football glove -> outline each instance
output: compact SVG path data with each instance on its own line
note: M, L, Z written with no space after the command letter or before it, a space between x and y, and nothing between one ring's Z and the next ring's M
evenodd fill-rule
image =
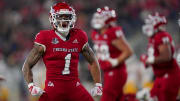
M150 97L150 90L147 88L143 88L143 89L137 92L136 97L139 101L149 101Z
M46 91L43 91L39 86L38 88L35 84L34 86L34 83L30 83L28 84L29 92L30 92L32 96L40 96Z
M96 83L94 88L92 88L90 92L92 96L101 96L102 94L102 84L100 83Z
M109 58L106 60L111 63L110 64L113 66L111 67L116 67L118 64L118 60L117 59Z
M146 54L142 54L140 57L140 61L144 64L145 67L148 67L148 65L153 64L155 60L155 57L153 56L147 56Z
M106 70L112 69L112 66L110 62L108 61L107 61L103 60L105 61L99 60L99 62L101 69L105 71Z
M105 60L99 60L99 63L102 70L108 70L113 68L117 66L118 64L118 60L116 59L109 58Z
M153 64L155 60L155 57L153 56L149 56L147 59L146 63L149 64Z
M143 63L144 67L148 67L147 63L146 65L147 55L146 54L142 54L140 57L140 61Z

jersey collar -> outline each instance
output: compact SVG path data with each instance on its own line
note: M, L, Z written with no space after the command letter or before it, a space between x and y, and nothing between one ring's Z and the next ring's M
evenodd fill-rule
M60 36L58 37L64 41L66 41L66 38L62 36L59 32L55 31L55 34L58 36Z

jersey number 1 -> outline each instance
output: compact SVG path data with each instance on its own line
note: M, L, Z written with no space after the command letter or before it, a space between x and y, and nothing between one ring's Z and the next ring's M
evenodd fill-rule
M63 75L70 74L70 69L69 71L71 57L71 54L67 54L65 57L65 63L64 70L62 72Z

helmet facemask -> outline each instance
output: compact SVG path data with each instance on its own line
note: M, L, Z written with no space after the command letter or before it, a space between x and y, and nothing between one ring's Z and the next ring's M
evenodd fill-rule
M142 26L142 28L143 34L147 35L149 37L153 36L154 32L154 27L152 23L150 23L152 22L148 20L150 19L146 19L145 21L145 25Z
M70 14L56 14L55 18L56 20L55 24L57 29L57 31L61 32L61 33L66 35L64 36L67 36L66 33L67 35L72 25L72 15Z
M143 24L142 31L143 29L143 34L148 35L146 36L150 37L154 34L154 30L152 25L150 24L145 24L144 26Z
M96 13L93 15L93 17L91 23L92 27L95 29L101 29L104 25L105 24L103 18L100 14Z

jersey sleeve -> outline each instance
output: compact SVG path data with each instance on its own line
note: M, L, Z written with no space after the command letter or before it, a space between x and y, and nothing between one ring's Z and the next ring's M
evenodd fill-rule
M46 50L46 46L45 37L44 35L41 31L37 34L36 34L35 38L34 43L42 46L43 48L44 46L44 52Z
M81 35L80 36L80 41L81 39L80 46L82 50L85 45L86 44L88 43L88 37L86 33L87 32L81 31L80 30Z
M117 38L122 37L124 34L122 30L123 29L117 29L115 32L116 39Z
M155 41L156 41L156 43L158 46L162 44L166 44L171 43L171 37L166 34L161 34L163 35L158 36Z
M113 34L112 35L112 39L116 39L124 36L124 35L123 31L121 27L117 27L116 29L115 27Z

